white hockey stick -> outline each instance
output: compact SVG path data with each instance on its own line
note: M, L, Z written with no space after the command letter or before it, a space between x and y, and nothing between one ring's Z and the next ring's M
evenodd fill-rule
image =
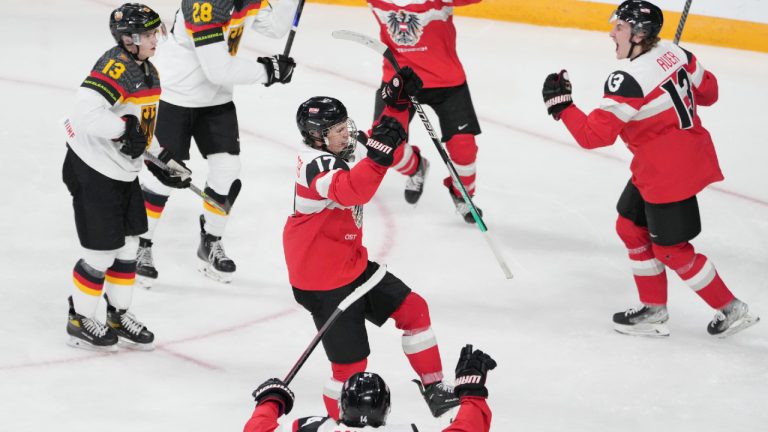
M331 326L348 307L366 294L382 280L387 272L386 265L380 265L379 267L370 278L358 287L343 300L339 304L336 309L321 328L283 380L286 385L290 383Z
M676 32L674 39L674 44L678 45L688 16L692 1L693 0L686 0Z
M187 176L191 174L190 170L186 170L174 161L170 161L177 166L172 167L166 164L153 154L145 150L144 156L147 160L168 173L181 175L183 177L186 172ZM190 184L189 189L204 200L207 203L216 209L228 215L230 209L227 209L221 205L203 191L193 184Z
M513 276L506 262L488 232L488 229L472 200L461 181L455 168L425 112L415 96L409 95L412 104L418 115L428 132L437 150L447 167L454 184L459 186L459 189L465 202L469 205L470 211L478 227L492 251L506 278L510 280ZM382 55L391 63L396 72L400 72L400 66L390 49L383 43L368 36L358 33L346 30L340 30L332 32L332 36L337 39L348 40L361 44L370 48Z

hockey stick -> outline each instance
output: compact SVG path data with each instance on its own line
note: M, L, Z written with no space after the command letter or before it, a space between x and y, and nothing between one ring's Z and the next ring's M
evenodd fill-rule
M688 16L692 1L693 0L686 0L680 19L676 32L674 39L674 44L678 45Z
M439 139L430 121L426 115L421 105L415 96L409 95L412 104L429 134L437 150L447 167L454 184L458 186L464 201L469 205L470 211L478 227L483 234L485 239L492 251L504 274L507 279L511 279L513 276L508 266L489 234L487 226L484 222L466 189L460 180L456 169ZM337 39L347 40L359 43L372 49L382 55L391 63L395 71L399 72L401 68L390 49L383 43L379 41L362 34L346 30L340 30L332 32L332 36Z
M300 0L296 11L291 29L285 46L283 55L288 56L290 52L298 27L299 21L305 4L305 0Z
M332 314L321 328L286 376L283 381L288 386L328 330L345 310L352 304L366 294L382 280L387 272L386 265L380 265L379 267L370 278L358 287L343 300L340 303Z
M221 205L203 191L193 184L190 184L189 189L204 200L208 204L218 210L228 215L230 208ZM146 159L166 172L173 174L181 174L184 172L184 168L180 166L178 168L170 167L150 152L146 151L144 153L145 160Z

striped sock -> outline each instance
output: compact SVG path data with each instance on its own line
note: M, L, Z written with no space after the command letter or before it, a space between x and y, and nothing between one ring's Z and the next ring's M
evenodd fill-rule
M105 277L105 287L110 304L116 308L124 310L129 308L131 304L134 284L135 280L136 264L136 260L127 260L115 259L114 264L107 271Z
M99 299L102 293L105 277L104 273L98 271L89 266L82 258L76 264L73 271L73 280L74 288L72 296L75 309L76 312L88 318L94 318Z
M144 201L148 224L148 231L142 235L143 238L151 240L153 238L154 232L160 220L162 213L170 196L157 194L145 188L143 188Z

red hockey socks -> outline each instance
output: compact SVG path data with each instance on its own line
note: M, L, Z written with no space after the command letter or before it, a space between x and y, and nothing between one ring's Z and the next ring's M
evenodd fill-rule
M356 373L365 371L367 366L367 358L358 362L347 364L331 363L332 371L332 377L325 385L323 391L323 399L328 415L335 420L339 420L339 410L338 401L340 397L343 384L348 378Z
M693 290L711 307L720 310L735 298L721 279L711 261L704 255L695 253L694 247L687 242L671 246L653 245L655 255L666 265L675 270L687 285Z
M667 279L664 264L656 259L647 228L638 226L624 216L619 216L616 223L616 231L627 247L634 277L641 303L648 305L667 305Z
M411 292L396 311L391 316L395 321L396 327L404 331L402 338L402 346L408 360L414 370L425 385L443 380L442 366L436 338L431 326L427 302L415 292Z
M446 148L461 181L470 196L474 196L475 192L476 174L476 165L475 165L478 148L476 144L475 136L470 134L458 134L450 138L446 144ZM458 185L454 184L451 189L455 195L461 196Z

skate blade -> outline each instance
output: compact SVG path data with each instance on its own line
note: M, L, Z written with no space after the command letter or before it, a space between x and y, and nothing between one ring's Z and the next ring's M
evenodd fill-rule
M76 348L83 349L91 351L109 353L113 353L118 351L117 345L101 346L94 345L76 337L72 336L67 340L67 345Z
M656 337L668 337L670 333L668 326L664 323L646 324L627 325L619 324L614 324L614 330L619 333L633 336Z
M156 348L153 343L143 344L134 342L128 339L121 337L119 337L118 345L122 348L138 351L152 351Z
M760 321L760 317L748 314L736 321L724 332L715 336L722 339L728 337L732 335L748 328L756 324Z
M151 289L156 279L151 278L147 277L141 276L137 274L135 280L138 285L148 290Z
M216 270L206 263L204 266L199 269L200 273L207 277L211 279L225 284L230 284L234 276L234 272L232 273L226 273L220 272Z

